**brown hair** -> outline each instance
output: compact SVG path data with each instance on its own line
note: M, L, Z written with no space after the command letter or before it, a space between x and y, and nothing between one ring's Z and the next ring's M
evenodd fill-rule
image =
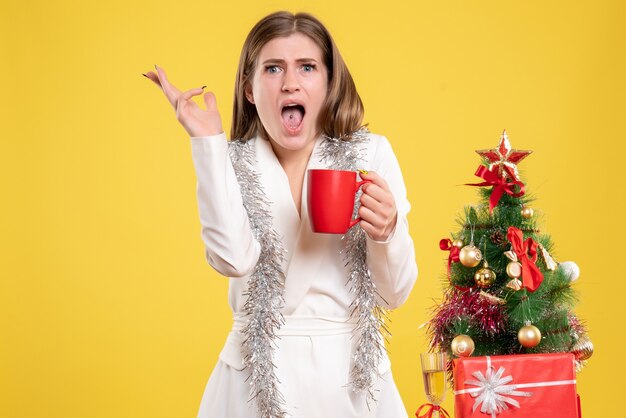
M286 37L295 33L301 33L311 38L321 50L323 59L328 72L328 90L326 99L319 116L319 128L323 134L332 137L345 137L361 127L364 112L363 105L349 71L338 50L330 34L323 24L315 17L306 13L293 14L289 12L281 11L269 15L260 20L252 29L245 40L241 53L235 86L231 138L246 140L265 132L254 105L247 100L245 92L253 77L257 59L263 46L273 38Z

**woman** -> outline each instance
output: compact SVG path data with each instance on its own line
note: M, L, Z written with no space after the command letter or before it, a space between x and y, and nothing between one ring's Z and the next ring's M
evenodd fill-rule
M161 87L191 139L193 159L198 179L198 200L207 260L217 271L230 278L229 299L235 321L203 396L198 417L392 417L408 416L394 384L379 328L384 331L384 310L398 307L407 299L418 273L406 216L410 208L398 163L386 138L366 132L362 126L363 107L349 72L326 28L313 15L278 12L264 18L253 27L243 46L236 82L231 142L226 142L214 94L204 93L205 111L190 98L203 93L203 88L181 92L170 83L161 67L145 75ZM355 203L362 221L345 236L312 233L306 203L308 168L328 168L369 170L360 176L369 181Z

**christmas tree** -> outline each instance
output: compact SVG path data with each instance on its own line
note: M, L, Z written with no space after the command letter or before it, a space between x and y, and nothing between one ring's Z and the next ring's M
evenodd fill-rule
M475 174L484 181L467 185L478 187L481 199L478 205L466 207L459 220L460 230L440 242L440 248L449 252L443 301L434 310L432 319L427 323L432 351L444 351L456 357L542 353L573 352L579 370L594 351L583 324L572 311L577 299L571 284L578 278L579 270L574 262L559 263L549 254L554 250L550 237L540 230L525 184L520 179L517 165L533 151L512 149L505 131L496 148L476 151L484 159Z

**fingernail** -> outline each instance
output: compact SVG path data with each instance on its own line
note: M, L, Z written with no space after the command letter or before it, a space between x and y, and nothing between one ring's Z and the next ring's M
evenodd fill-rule
M142 73L143 76L147 78L150 78L144 73Z
M158 69L158 68L156 64L154 66L157 71Z
M361 174L365 174L366 176L368 173L368 171L360 169L359 171Z
M207 87L206 85L204 86L202 86L201 89L203 89Z

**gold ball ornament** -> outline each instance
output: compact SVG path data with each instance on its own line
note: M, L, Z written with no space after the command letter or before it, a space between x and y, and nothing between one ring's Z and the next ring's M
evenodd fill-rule
M482 288L487 288L494 284L496 277L496 273L491 269L487 267L483 267L476 272L474 276L475 281L476 285Z
M539 329L533 325L528 323L520 329L518 333L518 340L521 345L526 348L532 348L536 346L540 343L542 337Z
M528 207L523 207L521 211L521 216L526 219L532 218L534 214L534 210L532 208Z
M464 243L462 239L457 239L452 242L452 245L460 249L464 247Z
M506 268L506 272L509 277L512 278L516 279L520 277L522 273L522 264L516 261L513 261L509 263L508 264Z
M466 267L475 267L481 262L482 258L482 254L479 249L472 244L465 246L460 250L459 255L459 259L462 265Z
M462 334L457 336L452 340L451 347L453 354L459 357L467 357L471 356L474 351L475 347L474 342L470 336L464 335Z

